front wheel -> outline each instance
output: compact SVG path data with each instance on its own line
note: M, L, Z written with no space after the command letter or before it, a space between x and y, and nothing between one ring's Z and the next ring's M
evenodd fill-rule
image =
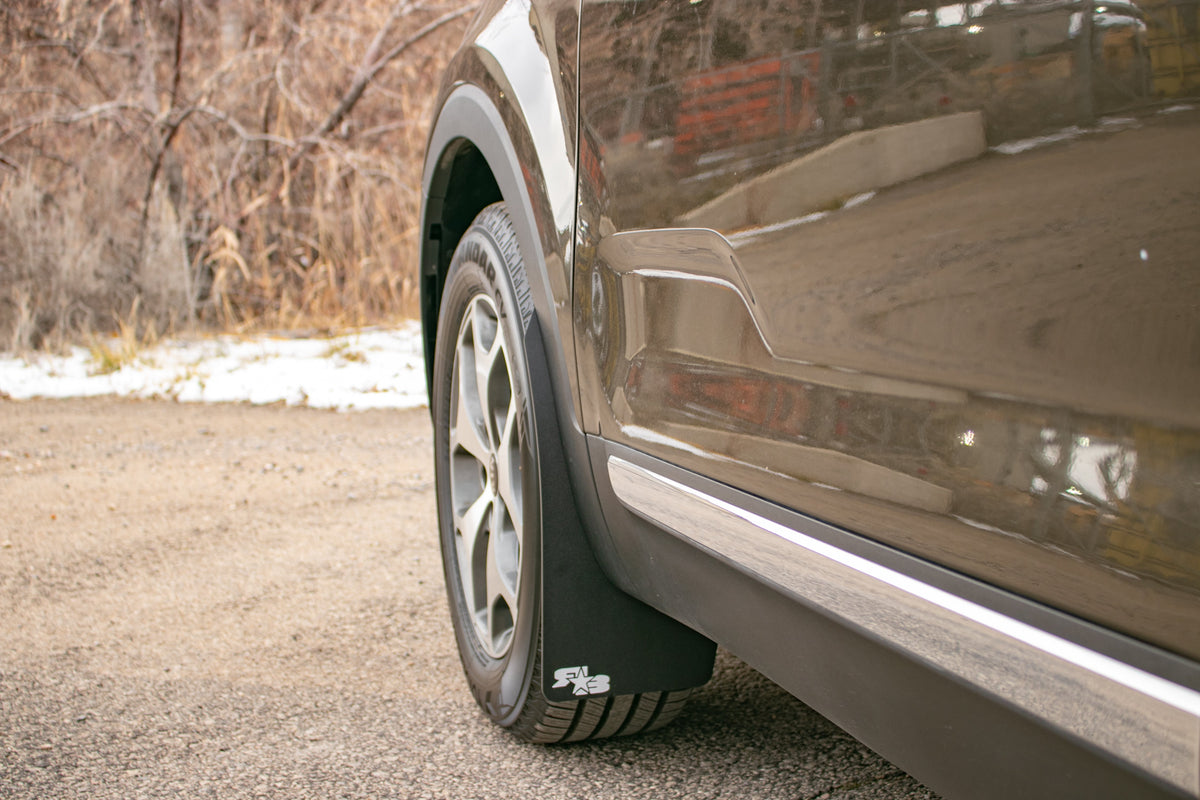
M564 702L548 701L542 691L543 645L540 602L542 537L555 535L543 525L541 480L566 480L566 476L539 475L535 393L551 391L548 386L533 386L525 348L530 316L528 280L506 205L497 203L481 212L457 246L444 288L438 324L433 376L436 482L441 547L450 608L460 657L473 695L490 720L528 741L551 743L635 733L661 727L677 715L691 690L605 696L603 676L589 676L588 697Z

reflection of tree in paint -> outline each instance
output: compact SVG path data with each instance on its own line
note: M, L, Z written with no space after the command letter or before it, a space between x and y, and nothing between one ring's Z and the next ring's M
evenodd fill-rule
M1058 482L1065 485L1064 493L1102 503L1126 502L1129 498L1131 486L1137 468L1137 454L1125 445L1097 440L1087 436L1078 436L1071 439L1065 447L1059 442L1058 432L1052 429L1044 429L1042 433L1044 448L1037 461L1046 471L1058 471L1062 477ZM1052 484L1040 473L1032 479L1031 488L1034 493L1045 494Z
M1073 437L1064 445L1057 430L1047 428L1041 432L1042 450L1033 456L1038 471L1031 481L1032 492L1045 495L1055 485L1061 486L1061 491L1076 497L1086 497L1101 502L1123 501L1127 499L1132 470L1136 465L1136 455L1125 453L1120 445L1095 442L1088 436Z

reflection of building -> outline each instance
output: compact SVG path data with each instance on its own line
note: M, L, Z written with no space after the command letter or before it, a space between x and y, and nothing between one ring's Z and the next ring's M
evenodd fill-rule
M584 86L583 97L610 97L586 110L588 123L609 149L654 143L687 169L698 161L719 168L722 161L753 162L764 152L794 155L844 131L893 124L967 110L984 110L992 142L1090 120L1093 115L1145 102L1151 94L1175 94L1198 63L1195 42L1188 44L1188 23L1175 24L1172 54L1163 45L1147 50L1145 14L1131 2L985 2L938 6L907 0L866 0L843 4L769 2L748 16L731 0L701 0L695 3L592 3L584 13L612 16L612 42L584 54L584 74L605 86ZM1192 19L1200 0L1169 0L1172 19ZM1152 30L1162 30L1158 12L1149 13ZM1155 54L1155 79L1151 82L1149 58ZM1181 77L1162 77L1169 64Z
M1200 550L1196 547L1195 522L1200 512L1200 436L1184 436L1143 425L1136 428L1133 436L1139 459L1136 477L1132 482L1130 495L1120 507L1121 515L1111 515L1102 547L1105 558L1140 574L1156 574L1171 580L1193 580L1200 572ZM1191 470L1191 480L1179 470L1181 463Z
M1141 7L1145 11L1149 28L1148 47L1153 70L1154 91L1158 96L1178 97L1200 92L1200 3L1195 0L1143 0Z

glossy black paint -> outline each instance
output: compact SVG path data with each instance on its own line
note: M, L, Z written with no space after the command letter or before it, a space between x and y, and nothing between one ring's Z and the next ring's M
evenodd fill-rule
M564 465L596 557L621 588L720 641L934 787L972 797L971 781L1023 769L1020 796L1090 796L1097 785L1127 796L1164 789L1074 741L1062 741L965 688L811 618L761 585L632 521L607 491L601 457L609 443L632 448L791 513L800 512L984 588L989 607L1052 615L1056 633L1194 689L1200 655L1200 142L1200 71L1193 3L979 3L933 7L904 2L793 0L639 0L530 3L487 1L447 74L426 162L422 294L428 331L456 238L483 205L502 198L513 208L556 403ZM953 764L912 737L910 705L888 697L896 691L929 705L923 726L958 724ZM806 666L809 648L830 654Z

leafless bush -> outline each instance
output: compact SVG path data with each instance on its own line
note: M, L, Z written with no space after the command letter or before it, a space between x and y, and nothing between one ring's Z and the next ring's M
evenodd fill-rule
M198 322L232 328L363 324L414 311L420 158L434 82L470 7L462 0L269 0L12 0L0 8L0 332L0 346L42 347L136 319L155 333Z

